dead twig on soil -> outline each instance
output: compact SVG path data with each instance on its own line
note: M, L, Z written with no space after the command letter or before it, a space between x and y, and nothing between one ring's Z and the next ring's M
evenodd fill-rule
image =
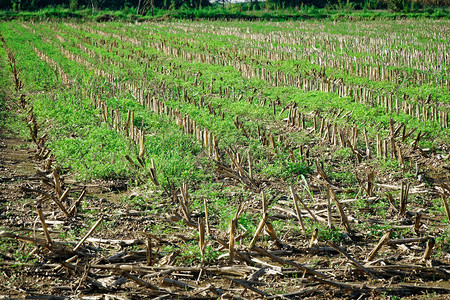
M68 212L69 216L73 215L75 212L79 204L82 200L86 194L86 188L84 187L80 195L77 199L72 205L69 209Z
M68 212L64 206L57 198L50 194L46 193L46 192L22 186L22 190L28 192L34 192L40 194L49 199L53 201L54 201L64 214L67 217L69 217L69 213Z
M279 257L270 253L267 251L261 248L254 246L252 249L263 255L270 257L273 260L283 265L290 265L298 269L315 276L323 278L327 278L326 274L321 273L309 268L302 265L294 262L290 260L286 260Z
M48 230L47 225L45 222L45 219L43 214L42 211L38 205L36 208L36 210L37 212L42 225L43 230L45 234L48 244L49 245L51 246L53 244L51 239L50 234Z
M252 286L252 284L244 280L240 280L231 278L229 277L225 277L228 279L233 282L242 286L264 297L265 297L269 296L270 295Z
M406 186L403 181L401 187L400 205L399 214L400 216L404 216L406 212L406 208L408 199L410 184L411 183L407 183Z
M305 209L310 215L314 222L318 222L317 218L315 215L307 206L301 199L297 194L293 186L290 186L290 190L292 198L293 198L296 211L299 218L301 218L301 216L299 212L297 201L300 202ZM304 229L303 225L302 228ZM303 223L302 221L301 223Z
M168 292L160 288L141 279L136 276L134 276L129 273L125 271L123 271L122 270L121 275L133 281L139 285L144 287L149 288L153 290L162 292L167 293L169 293Z
M268 216L268 215L266 212L261 219L261 220L249 245L249 249L252 249L256 242L258 237L261 233L267 220Z
M1 232L0 233L0 237L5 237L14 239L22 241L28 243L32 243L36 245L38 245L58 255L61 255L67 257L67 255L71 255L72 256L76 254L76 252L70 249L66 245L62 243L54 242L50 245L48 244L46 239L34 238L29 237L16 234L4 231L3 231Z
M368 262L372 260L384 244L388 241L390 237L391 231L387 231L382 237L376 246L368 255L366 259L366 262Z
M79 243L74 247L73 252L75 252L80 248L87 238L91 235L98 225L102 222L103 218L102 216L92 227L85 236L81 239Z
M341 218L341 222L344 226L347 231L351 231L351 229L347 218L345 213L334 192L329 185L328 187L327 185L329 196L333 201L335 204L337 208Z
M380 278L377 276L371 271L366 268L360 263L356 260L348 253L343 249L332 242L331 241L327 241L327 244L334 249L343 255L353 263L357 268L361 270L367 274L371 277L377 279L375 278Z
M429 260L431 256L433 247L434 247L435 243L435 239L431 237L430 237L427 242L426 246L426 250L425 251L422 259L425 260Z

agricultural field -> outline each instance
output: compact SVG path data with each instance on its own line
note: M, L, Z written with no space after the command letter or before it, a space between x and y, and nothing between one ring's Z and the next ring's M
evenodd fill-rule
M89 299L208 298L417 299L448 299L450 295L450 132L448 116L450 111L450 22L446 20L408 20L271 22L171 21L137 23L45 22L37 23L14 21L0 23L1 118L0 125L0 296L60 299L79 297Z

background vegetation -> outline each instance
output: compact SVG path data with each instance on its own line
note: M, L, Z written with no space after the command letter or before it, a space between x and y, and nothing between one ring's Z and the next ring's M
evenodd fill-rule
M133 21L140 18L189 18L222 19L271 20L289 20L311 18L341 18L345 15L354 18L370 18L385 17L389 18L408 17L425 17L444 18L448 17L448 8L450 4L450 0L343 0L269 0L265 1L251 0L237 3L230 0L133 0L126 1L84 0L0 0L0 18L5 19L17 18L24 19L42 19L51 17L64 18L95 18L99 21L107 21L117 19L125 19Z

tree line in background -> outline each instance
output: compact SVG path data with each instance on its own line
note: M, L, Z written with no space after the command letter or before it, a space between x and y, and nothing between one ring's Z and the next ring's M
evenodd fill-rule
M68 8L74 11L80 9L91 9L94 11L103 9L116 10L122 10L132 8L140 15L145 15L150 12L155 8L159 9L172 10L183 8L192 9L199 9L212 6L230 7L231 5L239 9L262 10L275 10L289 8L300 8L306 6L310 6L319 8L342 9L348 10L357 9L389 9L395 11L400 11L409 8L421 9L425 7L446 7L450 6L450 0L347 0L268 0L264 1L256 0L248 0L244 3L231 3L232 0L129 0L125 1L119 0L0 0L0 10L25 11L32 11L50 7L61 7Z

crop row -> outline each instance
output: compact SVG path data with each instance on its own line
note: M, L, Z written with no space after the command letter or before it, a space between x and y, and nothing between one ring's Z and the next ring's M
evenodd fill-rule
M333 144L337 144L336 140L336 136L340 136L341 144L343 147L348 146L354 148L355 144L351 145L353 144L347 142L344 134L345 130L344 131L340 130L339 135L335 125L334 127L326 122L321 126L320 133L326 132L321 128L328 128L327 134L324 137L328 137L328 141L330 138L334 141ZM392 140L389 144L387 139L383 144L378 135L377 140L377 144L376 148L378 154L386 156L390 152L393 157L397 156L397 147L393 146ZM410 136L413 130L409 132L405 132L405 127L403 127L403 136L402 140L404 140L405 136ZM394 129L397 134L402 127L402 126L398 127L398 126ZM399 160L403 159L401 152L398 155ZM387 145L391 145L391 149L392 150L388 151ZM333 133L329 132L332 127ZM355 129L352 129L353 132L356 132ZM137 95L138 100L140 95ZM314 128L318 128L316 125ZM418 138L418 140L420 136L420 132ZM368 144L366 141L366 146ZM269 140L271 140L269 136ZM136 88L133 89L136 90ZM352 139L355 140L355 138ZM104 60L106 59L101 59ZM391 126L392 128L392 123ZM392 131L391 134L392 136Z
M230 38L240 38L265 43L289 45L295 49L303 49L307 47L320 48L331 53L342 51L352 54L364 53L382 56L377 59L390 58L392 53L398 53L413 64L414 60L421 60L425 63L433 63L445 54L438 52L434 53L435 50L441 51L445 46L440 42L446 38L446 33L440 30L446 21L439 21L427 20L422 22L406 22L388 21L384 24L369 22L359 22L352 24L338 24L341 26L333 26L333 22L319 23L315 22L293 23L285 23L281 26L276 23L268 23L263 27L248 26L238 23L194 23L179 22L174 24L158 23L154 25L165 31L172 33L182 33L186 35L220 35ZM419 36L416 32L419 27L426 30L420 30ZM425 44L430 46L426 50L422 48ZM414 31L414 36L407 32ZM443 66L435 66L439 69ZM351 26L359 30L354 30ZM151 28L147 25L146 29ZM413 50L408 52L406 49Z
M410 96L406 94L400 95L383 92L381 93L375 90L362 85L345 84L341 77L336 79L326 77L324 72L316 72L313 70L307 73L296 76L280 71L273 71L264 67L254 67L239 60L234 60L223 57L211 55L206 53L189 52L179 48L175 48L168 46L163 42L149 42L145 47L152 47L164 51L166 55L184 58L184 60L211 64L218 64L224 66L229 65L240 71L246 77L251 78L255 77L269 82L275 86L281 85L286 86L292 86L306 90L321 90L327 92L336 92L342 96L351 94L355 101L383 107L390 113L394 112L398 114L401 111L407 114L415 117L422 121L431 120L436 121L444 128L448 127L448 113L445 107L440 107L440 105L433 104L431 93L426 101L420 102L416 101L411 103ZM115 48L117 52L118 45L115 43L111 44L103 40L95 42L90 39L84 39L84 42L91 43L109 44L110 51ZM137 44L142 46L144 42L133 41L133 45Z
M190 23L181 23L174 26L161 25L149 26L139 29L134 27L115 29L112 33L110 27L106 30L116 36L130 35L142 42L149 38L178 42L186 50L201 52L209 52L214 55L222 56L265 64L274 61L279 68L286 69L292 61L306 62L323 67L339 67L349 74L355 73L359 76L369 76L369 80L386 80L397 82L400 77L408 77L404 84L421 84L428 82L448 87L448 79L442 78L442 74L447 72L443 67L448 60L446 50L439 41L444 36L428 38L427 42L412 46L412 41L408 40L408 45L395 45L402 41L400 31L395 32L396 38L385 42L384 37L367 40L363 33L355 36L339 34L327 35L320 41L316 40L323 34L310 27L309 32L301 31L295 31L288 34L275 31L265 34L261 34L259 39L252 34L243 34L236 30L232 35L217 28L200 33L196 31L199 25ZM270 37L277 34L286 36L299 35L298 39L274 40ZM98 33L107 36L104 31L90 27L76 26L83 31ZM323 51L321 45L332 45ZM405 55L410 59L399 60ZM430 64L418 67L426 61ZM355 47L350 46L356 40ZM298 63L293 65L298 69ZM172 29L178 27L177 32ZM376 44L376 48L371 47Z
M375 98L371 91L363 87L360 88L350 92L354 94L355 101L359 99L360 102L373 104L374 102L379 104L380 106L385 107L388 112L398 112L402 111L423 120L428 119L435 120L441 123L444 127L448 126L448 113L438 111L436 107L432 106L423 106L411 104L406 101L402 101L397 99L394 100L392 96L384 96ZM338 91L346 90L338 83L332 82L324 80L311 82L308 78L303 78L303 88L308 89L319 88L325 91ZM104 41L102 43L110 49L114 46L116 54L122 56L126 55L120 53L118 44L114 43L113 45ZM143 55L135 55L130 53L128 56L135 60L138 59L144 64L148 56ZM273 77L269 75L265 76L263 75L271 73L262 72L262 77L267 80L272 80L279 81L280 76L274 75ZM284 81L294 82L293 78L288 76L289 80L284 77ZM98 56L102 54L96 54L96 52L92 50L91 54ZM320 84L325 81L327 83ZM201 57L199 60L202 61Z

